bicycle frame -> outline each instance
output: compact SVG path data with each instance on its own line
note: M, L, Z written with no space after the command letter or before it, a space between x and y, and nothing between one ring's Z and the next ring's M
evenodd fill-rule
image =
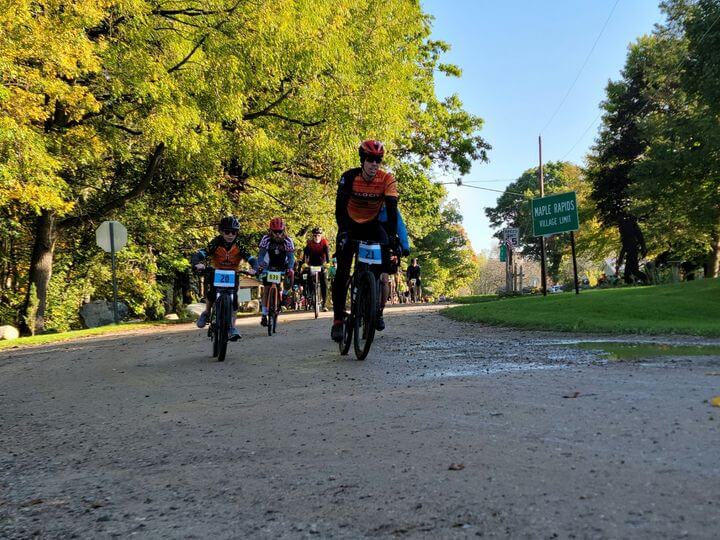
M268 282L267 289L265 297L266 301L268 328L268 336L272 336L276 332L277 318L280 312L280 297L282 290L282 282L285 276L285 272L271 271L263 274L263 281L267 280L268 273L279 274L279 282Z

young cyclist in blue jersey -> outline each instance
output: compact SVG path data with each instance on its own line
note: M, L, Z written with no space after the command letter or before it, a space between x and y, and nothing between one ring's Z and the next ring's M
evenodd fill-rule
M240 227L239 220L234 216L226 216L221 219L218 225L218 230L220 234L213 239L206 248L199 251L192 256L191 263L196 270L201 271L206 268L205 261L209 259L213 268L224 270L233 270L237 271L241 261L245 260L251 262L252 258L238 241L238 234ZM212 284L212 278L205 283L206 297L206 309L199 317L196 324L199 328L203 328L207 323L208 318L215 300L215 290ZM240 337L239 331L235 328L236 314L238 308L237 291L240 281L236 281L232 318L232 327L230 341L237 341Z

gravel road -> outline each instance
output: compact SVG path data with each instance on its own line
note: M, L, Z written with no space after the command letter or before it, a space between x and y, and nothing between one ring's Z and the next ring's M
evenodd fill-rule
M666 358L630 363L608 362L596 353L573 348L572 340L599 339L595 336L520 331L453 322L430 306L388 309L386 331L379 335L366 362L340 356L329 338L329 313L317 322L303 314L282 316L276 336L269 338L254 318L239 321L244 340L231 346L223 364L209 358L210 344L203 332L190 325L0 352L0 538L138 537L143 538L350 538L387 537L430 538L717 538L720 527L720 409L711 407L708 400L720 394L720 357Z

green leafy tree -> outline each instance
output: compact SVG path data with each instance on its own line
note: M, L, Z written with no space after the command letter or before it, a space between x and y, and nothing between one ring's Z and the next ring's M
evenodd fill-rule
M720 168L720 107L717 100L720 92L717 76L720 64L720 52L716 49L720 41L720 31L715 24L720 16L720 6L717 2L702 1L694 3L669 2L663 6L669 18L667 25L654 33L646 50L646 82L657 110L640 124L648 145L631 173L633 202L639 214L645 216L654 248L661 260L676 259L689 261L694 265L705 264L707 274L717 277L720 263L720 183L718 179Z
M97 275L98 260L84 254L93 251L92 231L105 218L126 220L135 246L148 257L137 277L152 285L148 290L124 284L138 310L154 305L157 291L167 286L153 279L175 281L183 271L179 253L186 254L214 232L214 224L223 213L239 214L250 246L272 214L285 214L293 232L301 237L312 224L332 224L331 200L339 172L356 161L357 142L371 136L388 141L393 167L419 165L426 173L431 159L440 167L466 172L472 159L484 159L485 142L477 135L481 120L464 112L457 97L440 102L433 93L435 68L453 75L458 69L438 62L443 47L429 40L430 20L415 1L390 0L370 10L359 0L319 1L272 0L249 3L214 0L165 4L143 0L49 1L40 6L25 0L13 0L11 8L0 13L0 194L0 207L10 224L32 223L31 230L16 227L32 247L31 253L14 252L21 262L13 268L10 257L3 263L16 275L25 268L25 277L16 280L18 291L24 290L29 308L28 283L36 286L39 303L35 322L40 331L46 326L48 296L54 267L65 280ZM437 189L428 198L408 196L404 209L419 217L423 234L438 215Z

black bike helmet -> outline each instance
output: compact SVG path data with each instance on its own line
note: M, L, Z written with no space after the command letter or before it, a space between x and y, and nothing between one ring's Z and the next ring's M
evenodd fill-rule
M319 234L323 234L323 229L319 227L317 227L313 229L312 232L313 235Z
M219 231L227 230L231 230L236 232L240 230L240 225L239 220L234 216L230 215L222 218L219 223L218 228Z

